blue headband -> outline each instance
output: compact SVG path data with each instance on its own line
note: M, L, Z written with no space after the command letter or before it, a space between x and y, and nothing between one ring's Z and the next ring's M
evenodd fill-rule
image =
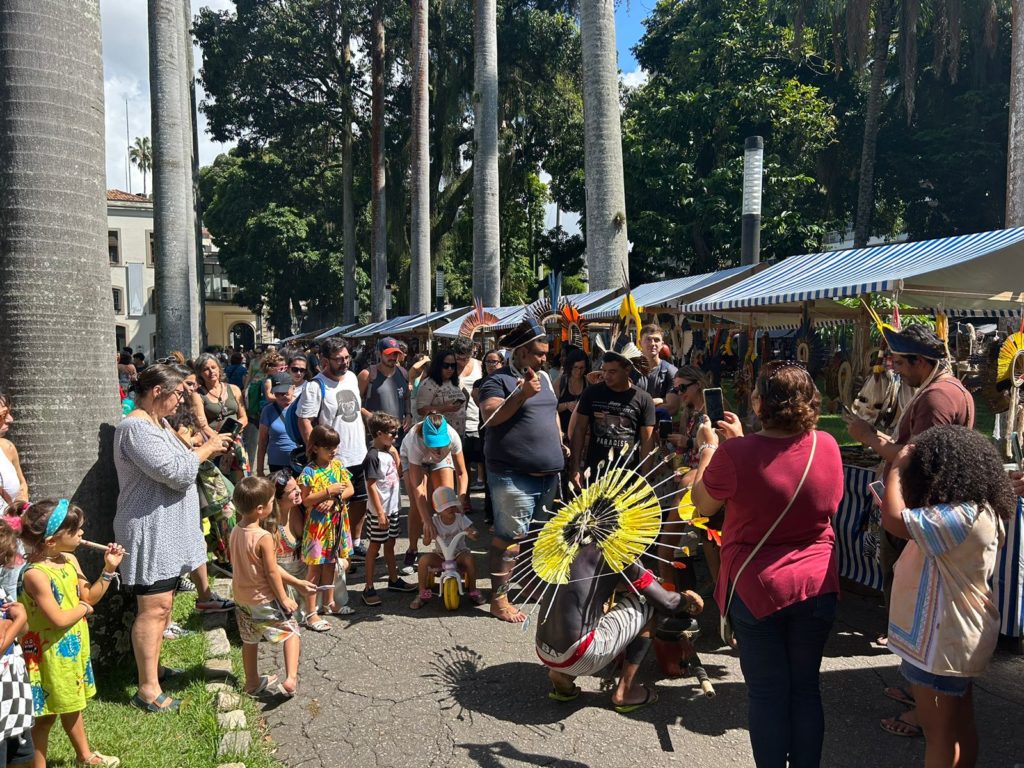
M66 519L69 509L69 503L67 499L60 499L48 519L44 536L44 538L49 538L54 535Z

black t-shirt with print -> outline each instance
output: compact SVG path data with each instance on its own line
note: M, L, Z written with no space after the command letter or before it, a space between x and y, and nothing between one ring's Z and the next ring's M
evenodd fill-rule
M606 460L609 448L614 448L617 453L624 446L632 446L637 439L640 427L653 427L656 422L655 407L651 395L635 386L621 392L614 391L602 382L586 388L580 398L577 408L579 414L589 417L590 436L586 454L586 464L594 472L600 460Z

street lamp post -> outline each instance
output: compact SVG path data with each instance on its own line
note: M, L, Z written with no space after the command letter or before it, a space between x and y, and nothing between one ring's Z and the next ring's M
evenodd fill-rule
M435 271L435 289L436 311L442 311L444 308L445 282L445 271L439 268Z
M752 136L745 139L744 159L742 214L741 265L753 265L759 263L760 245L761 209L763 174L763 138L759 136Z

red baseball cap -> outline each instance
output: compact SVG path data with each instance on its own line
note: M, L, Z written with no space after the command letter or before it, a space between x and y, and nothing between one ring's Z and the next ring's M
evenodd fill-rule
M378 343L378 351L382 354L396 354L401 353L401 348L399 343L394 337L384 337Z

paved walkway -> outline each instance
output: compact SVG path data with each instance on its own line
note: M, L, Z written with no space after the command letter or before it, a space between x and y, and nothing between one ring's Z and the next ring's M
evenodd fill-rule
M264 711L280 760L291 768L442 766L559 766L563 768L678 765L701 766L752 766L746 723L746 697L736 655L717 647L714 610L703 619L705 634L697 648L716 687L717 698L703 699L693 679L657 680L660 699L655 705L626 716L615 714L594 678L580 680L585 693L574 703L558 704L545 698L549 687L544 669L533 654L533 632L491 619L485 610L465 605L457 612L447 613L439 601L415 613L407 607L412 596L380 592L385 606L370 610L358 600L359 585L351 591L358 614L350 619L331 618L331 633L304 632L299 696ZM882 696L883 686L898 683L895 656L869 642L884 628L884 612L874 599L846 593L823 665L823 691L827 722L823 764L826 768L912 767L923 763L923 740L893 737L879 730L878 718L897 713L902 708ZM1024 768L1024 657L999 655L975 691L982 744L981 767ZM652 653L639 677L647 683L658 679ZM263 664L279 664L274 651L265 646ZM476 545L480 566L484 547Z

